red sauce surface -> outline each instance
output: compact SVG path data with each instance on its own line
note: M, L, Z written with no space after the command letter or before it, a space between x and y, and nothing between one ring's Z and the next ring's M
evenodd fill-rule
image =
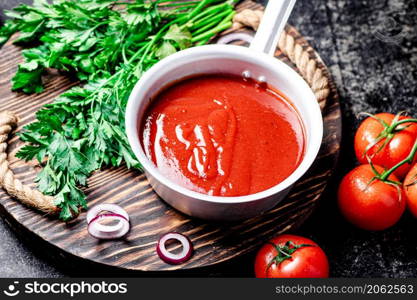
M142 143L146 154L155 164L162 174L179 184L191 190L211 195L222 196L239 196L251 194L265 190L284 180L297 168L304 154L304 132L298 114L290 104L278 93L249 80L230 76L208 75L184 80L161 92L156 98L154 103L149 109L144 123L141 127Z

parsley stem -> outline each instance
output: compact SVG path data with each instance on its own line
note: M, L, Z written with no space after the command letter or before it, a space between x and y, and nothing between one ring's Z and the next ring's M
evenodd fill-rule
M229 28L232 24L233 23L229 21L229 22L222 24L220 24L211 30L210 30L195 37L193 37L191 41L194 43L203 40L208 37L211 37L220 32Z
M194 30L202 27L207 25L208 24L217 24L219 20L223 19L224 17L229 15L229 14L234 11L230 8L218 14L217 13L217 12L214 13L214 17L213 15L207 15L205 19L195 23L190 27L190 30Z
M187 22L189 16L186 15L178 18L168 23L159 30L158 32L152 39L145 47L145 52L141 58L141 59L138 64L142 64L144 60L147 56L150 50L163 35L167 29L168 30L172 25L176 24L180 24L183 22ZM206 2L208 2L211 0L205 0L200 3ZM136 53L132 58L133 59L137 57ZM195 8L194 11L197 11L197 8Z
M212 28L217 25L220 25L227 22L231 20L235 14L235 12L234 11L230 11L228 16L223 19L219 24L219 22L221 18L214 18L212 22L200 28L195 31L193 31L193 36L196 36L204 32L205 32L211 28ZM222 19L224 17L223 15Z
M195 19L199 21L194 24L198 24L200 22L204 22L208 19L212 18L212 17L217 15L217 13L226 10L234 8L226 3L224 3L212 7L205 10L199 14L190 19L189 23L194 23Z
M202 0L194 9L194 10L189 13L188 18L189 19L191 20L194 17L199 14L202 9L207 5L211 3L214 0Z

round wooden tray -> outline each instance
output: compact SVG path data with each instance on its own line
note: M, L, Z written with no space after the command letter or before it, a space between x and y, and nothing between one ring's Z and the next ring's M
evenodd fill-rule
M21 204L1 190L0 195L1 213L20 233L43 241L63 255L75 256L88 261L129 270L152 271L187 269L214 265L255 250L272 236L299 226L312 212L332 173L338 156L341 136L341 114L336 90L327 70L319 57L300 34L293 27L287 27L287 31L308 51L329 79L331 91L323 109L324 125L324 137L321 149L317 159L309 171L294 187L288 197L272 210L261 216L249 220L232 223L216 223L191 218L178 212L160 199L153 191L143 174L121 167L96 172L89 180L89 186L86 190L89 206L104 202L118 204L125 208L131 217L131 231L123 240L101 241L90 237L86 229L85 212L72 222L66 223L44 215ZM34 120L34 113L44 104L51 101L62 92L78 83L62 76L49 76L44 93L35 95L28 95L10 92L10 81L21 61L20 49L9 42L0 51L0 110L11 110L17 113L20 119L18 131L24 125ZM187 262L180 265L169 265L160 260L155 251L156 242L161 235L171 231L177 231L189 236L195 246L195 255ZM23 144L14 135L10 142L9 153L10 166L16 176L26 184L34 186L33 181L39 167L35 162L26 163L15 158L15 153ZM257 4L246 2L238 8L253 8ZM277 51L277 56L295 68L283 54Z

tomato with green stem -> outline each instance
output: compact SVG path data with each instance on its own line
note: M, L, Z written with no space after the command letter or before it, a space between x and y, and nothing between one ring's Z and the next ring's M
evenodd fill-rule
M405 209L405 196L401 186L396 176L392 174L382 180L384 169L379 166L367 164L358 166L347 174L341 181L338 192L338 203L340 211L348 221L360 228L374 231L379 230L383 230L392 226L399 220Z
M375 115L371 115L363 121L356 132L354 143L355 153L357 158L360 163L365 164L370 160L375 164L383 167L387 169L392 167L406 158L410 152L417 137L417 127L416 120L399 114L395 115L388 113L380 113ZM411 167L411 162L403 165L394 172L401 180L405 176Z
M255 274L257 278L327 278L329 275L329 266L327 257L323 250L314 242L311 240L300 236L286 234L275 237L271 240L258 251L255 261Z
M407 175L404 181L403 186L405 193L406 197L406 201L408 210L412 213L413 216L417 218L417 164L415 164L411 169Z
M417 145L417 138L415 138L411 149L406 157L388 170L373 164L372 161L367 165L360 165L347 174L341 181L338 192L338 202L341 213L345 216L347 220L361 228L369 230L383 230L392 226L399 220L405 209L405 194L402 185L394 174L399 169L405 165L410 164L416 159ZM395 122L394 126L402 125L408 123L410 119Z

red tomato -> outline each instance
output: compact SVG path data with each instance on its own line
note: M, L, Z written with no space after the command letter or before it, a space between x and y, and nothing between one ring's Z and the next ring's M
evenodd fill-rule
M398 133L394 133L392 139L384 147L383 144L387 140L383 139L367 151L368 156L371 157L374 164L379 165L388 169L406 158L410 152L417 137L417 125L414 123L406 123L401 126L411 125ZM368 117L361 124L356 132L354 143L355 152L357 158L360 163L364 164L368 163L366 156L364 155L368 146L372 144L378 136L385 128L378 120ZM411 167L411 164L405 164L395 171L396 176L403 179ZM395 117L393 114L385 113L375 114L375 117L380 118L389 125L390 125ZM410 119L410 117L401 116L398 120ZM378 150L382 145L383 147L379 152Z
M415 164L411 169L407 175L404 181L404 189L406 196L408 210L417 218L417 164Z
M341 181L338 192L338 203L341 211L348 221L363 229L370 230L383 230L392 226L399 220L405 209L405 195L402 187L388 184L377 179L370 183L370 182L375 175L370 165L360 165L348 173ZM399 181L395 175L391 175L388 179L394 181ZM383 168L379 166L374 166L378 172L383 172Z
M262 247L257 254L255 261L255 274L257 278L327 278L329 274L329 267L328 260L324 252L316 243L309 239L294 235L284 234L276 237ZM285 253L291 252L291 258L286 259L279 263L273 261L279 253L276 247L281 247ZM287 242L292 242L288 249L285 248ZM293 248L301 247L297 249Z

